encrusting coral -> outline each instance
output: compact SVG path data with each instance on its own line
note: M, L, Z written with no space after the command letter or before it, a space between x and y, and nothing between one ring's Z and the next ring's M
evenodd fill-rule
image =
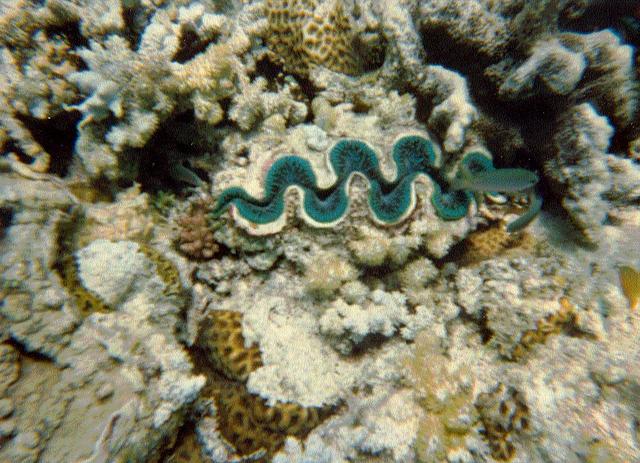
M231 206L233 217L252 234L269 234L279 232L286 225L285 202L285 193L292 186L302 195L301 215L306 222L315 227L333 226L344 218L349 207L348 189L353 176L357 174L365 178L369 184L368 204L375 222L385 225L401 222L409 216L415 207L416 199L414 181L424 174L433 180L434 186L431 201L438 215L445 220L456 220L466 216L473 197L471 191L517 191L533 189L539 178L532 172L522 169L495 169L490 158L479 152L474 151L467 153L461 163L462 168L449 187L444 185L437 170L439 161L433 144L430 140L417 135L408 135L399 138L394 144L392 158L395 162L396 172L394 181L389 180L380 172L378 155L366 143L356 140L343 140L337 143L328 154L328 162L335 182L329 189L319 189L315 173L307 160L294 156L281 157L270 165L264 183L264 197L260 199L253 198L242 187L231 187L221 192L212 213L217 218Z

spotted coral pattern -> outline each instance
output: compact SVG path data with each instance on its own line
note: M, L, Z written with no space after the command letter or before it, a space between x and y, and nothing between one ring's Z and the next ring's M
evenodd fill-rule
M505 227L498 223L496 223L488 227L480 229L473 232L466 238L462 245L463 249L460 258L461 264L468 265L487 260L499 255L508 250L520 246L525 246L530 245L532 240L529 235L522 233L510 233Z
M259 348L254 345L245 347L241 324L242 315L238 312L228 311L214 311L204 320L200 335L200 345L207 351L209 358L222 373L230 379L243 382L247 380L250 373L262 365Z
M284 67L287 72L306 77L314 66L320 65L335 71L351 75L359 74L360 68L359 61L353 47L354 33L341 1L291 0L267 0L265 5L269 28L267 39L267 45L275 57Z

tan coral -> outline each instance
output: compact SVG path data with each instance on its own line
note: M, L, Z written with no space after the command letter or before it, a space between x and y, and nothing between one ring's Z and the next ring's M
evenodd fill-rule
M335 0L320 1L312 0L266 0L266 13L269 24L267 35L267 45L288 72L302 76L307 76L312 68L319 65L344 74L354 75L360 73L360 64L353 47L354 34L353 29L343 7L343 2Z
M451 371L451 361L444 353L439 344L439 340L426 331L418 334L415 340L415 353L404 361L409 373L409 379L415 390L416 397L424 413L420 420L415 445L417 460L422 463L435 463L449 460L448 456L455 454L465 448L467 439L476 433L477 414L473 405L475 383L474 379L466 376L467 368L463 366Z
M315 256L311 265L307 267L305 274L308 290L317 295L329 295L339 289L345 282L352 281L357 277L357 272L353 266L346 260L337 254L329 252L322 252Z
M174 78L178 84L180 92L191 95L191 99L196 117L213 125L218 124L224 117L224 111L219 101L233 96L239 88L245 88L250 84L244 70L244 66L236 54L242 52L243 46L234 47L233 42L213 43L202 53L182 65L176 65L174 71Z
M145 242L152 237L155 224L150 213L149 197L146 193L142 193L138 184L116 195L116 202L110 203L103 202L87 206L84 212L83 226L79 232L77 248L83 247L97 239L104 239L113 241L126 240ZM81 200L102 194L97 186L89 187L79 183L72 186L74 194Z
M495 223L487 228L480 229L473 232L467 237L463 243L462 255L460 257L460 261L463 265L467 265L490 259L501 254L510 249L523 246L528 247L532 245L532 238L524 232L514 233L509 233L503 225L499 223Z
M8 344L0 343L0 397L4 396L5 393L8 388L20 378L20 363L19 354L14 347Z

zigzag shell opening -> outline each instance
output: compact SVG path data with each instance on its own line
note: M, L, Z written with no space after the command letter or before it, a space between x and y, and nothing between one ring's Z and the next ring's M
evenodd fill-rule
M350 185L355 176L363 177L368 185L368 203L372 219L377 225L392 226L406 220L411 214L416 204L415 182L428 177L433 184L434 190L430 201L437 215L444 220L459 220L468 214L473 197L469 191L444 191L435 168L439 163L439 151L432 141L420 135L411 134L397 138L393 146L392 153L396 174L392 181L381 172L377 153L367 143L351 139L341 140L335 144L326 157L330 175L336 179L332 187L322 191L318 187L317 178L309 162L304 159L290 155L272 162L265 177L264 193L261 199L254 198L239 187L228 188L220 194L216 207L216 215L220 215L228 208L236 222L249 233L255 235L265 235L280 232L287 223L284 213L289 190L295 190L299 199L299 216L309 225L317 228L334 227L348 215L350 201ZM460 165L474 172L479 172L494 169L490 156L482 150L475 149L466 153ZM521 219L513 222L511 232L526 226L535 216L540 209L533 207Z

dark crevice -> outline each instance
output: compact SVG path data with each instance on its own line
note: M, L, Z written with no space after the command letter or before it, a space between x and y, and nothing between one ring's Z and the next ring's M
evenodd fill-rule
M185 137L173 129L175 125L194 127L197 123L193 111L187 111L167 120L152 137L143 149L137 150L132 156L139 158L136 181L141 184L143 191L154 193L161 191L170 191L180 195L186 192L188 188L194 186L177 179L172 174L172 169L178 163L198 176L204 184L207 180L207 173L200 169L189 164L187 159L196 157L204 153L204 149L195 138ZM230 102L220 101L224 105Z
M203 41L192 28L184 26L181 32L179 48L172 60L180 63L184 63L190 60L203 51L212 43L216 41L218 37L216 36Z
M44 362L49 363L53 365L55 364L54 360L48 356L42 353L35 351L29 351L25 345L18 340L12 338L7 339L4 343L9 345L15 349L18 353L21 359L26 358L35 362Z
M562 30L575 32L588 33L605 29L610 28L614 29L621 35L623 40L633 45L640 46L640 8L637 0L618 0L614 1L596 0L591 2L582 15L577 18L573 18L569 15L565 14L560 19L560 27Z
M369 333L356 345L354 347L350 353L349 358L353 359L357 359L367 354L370 354L372 350L380 349L383 345L389 341L389 338L380 333Z
M488 326L488 317L485 309L483 308L481 312L480 318L477 322L480 332L482 344L486 344L493 338L494 334L492 330Z
M76 111L64 112L46 120L23 116L20 116L19 119L29 131L34 138L50 156L49 172L56 175L63 177L67 174L73 158L73 153L77 135L75 128L81 117L80 113ZM22 161L27 161L24 154L17 150L18 155Z
M11 226L13 219L14 211L11 207L3 206L0 209L0 240L4 238L7 229Z
M48 26L45 30L48 38L52 39L53 38L59 37L69 44L71 48L76 49L89 47L89 40L81 34L79 22L74 21L63 25ZM77 59L80 63L81 60Z

